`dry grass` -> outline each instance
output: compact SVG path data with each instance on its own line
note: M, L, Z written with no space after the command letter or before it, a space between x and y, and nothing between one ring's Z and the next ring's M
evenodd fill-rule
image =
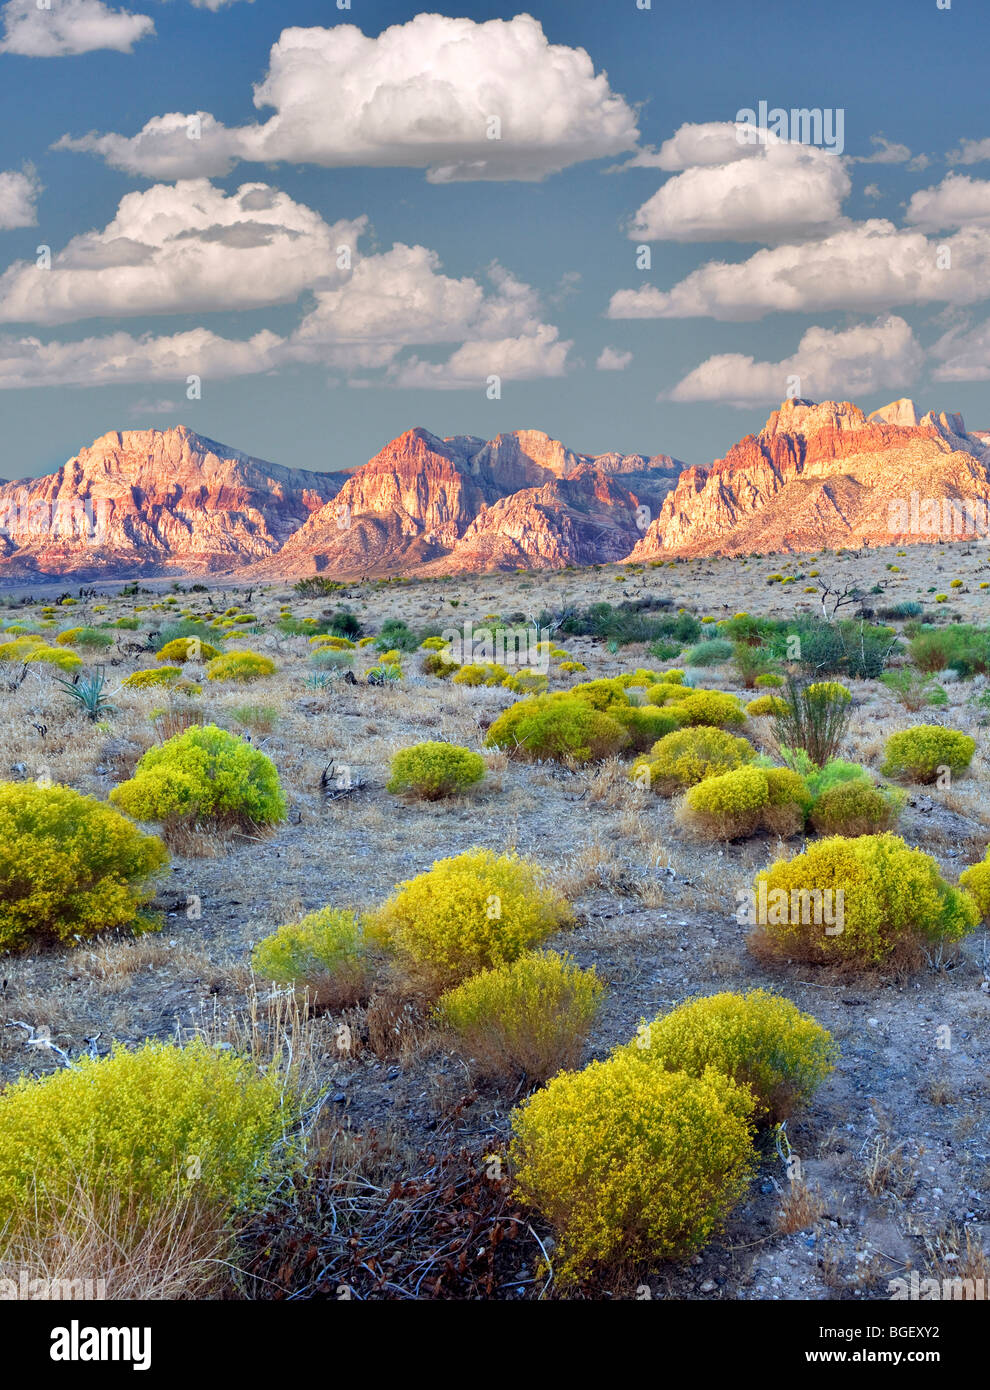
M791 1183L780 1204L774 1217L775 1227L780 1234L791 1234L817 1225L826 1211L826 1204L818 1188L810 1188L803 1182L796 1181Z

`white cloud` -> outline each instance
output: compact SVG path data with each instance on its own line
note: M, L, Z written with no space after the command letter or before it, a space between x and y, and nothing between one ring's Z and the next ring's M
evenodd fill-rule
M622 371L633 361L633 353L629 351L623 351L607 345L600 354L596 362L596 369L604 371Z
M740 321L755 319L774 312L874 311L902 305L934 303L971 304L990 296L990 233L978 227L967 228L937 243L928 241L920 231L898 229L888 220L874 219L839 231L821 241L763 249L739 264L713 260L698 268L667 292L652 286L616 292L611 299L608 315L612 319L704 317ZM940 268L940 255L949 251L950 267Z
M742 139L740 131L754 129L732 122L711 122L707 123L685 123L656 150L648 147L640 150L618 168L657 168L667 172L678 172L689 168L717 166L752 157L759 152L759 144Z
M933 372L933 377L938 380L949 381L990 381L990 318L980 325L971 329L956 327L944 334L932 347L931 356L940 364Z
M689 168L668 180L635 214L628 233L633 239L685 241L746 241L777 242L805 236L817 236L835 228L842 221L841 205L852 185L841 159L823 148L780 140L761 131L758 145L736 145L737 126L727 125L723 139L711 135L706 142L686 141L682 155L728 153L731 161ZM747 151L749 157L737 157L739 147Z
M878 164L890 164L907 163L912 160L912 154L909 148L902 144L892 142L882 135L873 135L870 143L875 147L873 153L867 156L849 156L849 163Z
M0 172L0 230L5 230L33 226L37 224L36 202L42 187L34 169L27 165L22 171Z
M483 389L489 377L498 375L503 381L560 377L566 373L572 341L559 341L559 329L543 324L534 332L513 338L465 343L443 363L432 363L413 357L393 370L392 384L400 388L425 389Z
M713 401L742 407L781 400L790 393L819 400L854 398L892 387L898 390L915 379L921 367L924 354L907 322L896 316L841 331L811 326L804 334L794 355L777 362L757 361L750 355L726 354L710 357L681 380L664 398L680 402Z
M155 26L151 17L111 8L100 0L52 0L51 8L39 8L36 0L9 0L2 10L5 32L0 44L0 52L39 58L65 57L106 49L129 53L136 42L155 33Z
M990 138L976 140L968 139L962 141L958 151L950 153L947 157L949 163L973 164L990 160Z
M74 237L44 271L31 262L14 262L0 278L0 322L61 323L98 316L129 317L150 314L246 309L294 301L304 289L339 282L344 274L336 268L336 246L354 246L367 223L364 218L327 225L320 215L266 184L245 184L229 195L202 179L126 194L107 228Z
M257 108L273 107L276 114L259 124L228 128L203 112L201 138L188 139L186 114L174 113L152 119L135 137L91 133L79 139L63 138L57 147L92 152L126 172L162 178L225 174L238 160L307 162L328 167L363 166L425 168L431 181L539 179L581 161L613 155L634 147L638 134L634 112L595 69L587 51L548 43L539 21L528 15L483 22L423 13L370 38L353 25L284 29L271 51L268 74L253 92Z
M93 387L134 382L168 381L184 383L190 373L217 379L266 371L282 363L284 342L273 333L263 332L246 341L227 340L202 327L186 332L161 338L149 334L138 337L122 332L70 342L43 343L35 337L0 336L0 389L23 389L40 386L68 386Z
M966 175L951 172L938 186L915 192L910 199L905 219L926 233L949 228L960 228L972 225L990 227L990 181L975 179Z

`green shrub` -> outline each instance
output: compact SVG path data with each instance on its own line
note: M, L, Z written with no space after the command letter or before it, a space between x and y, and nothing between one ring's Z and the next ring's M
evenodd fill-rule
M557 929L572 923L573 915L568 903L548 887L538 867L511 854L499 856L485 849L474 849L460 855L436 861L430 870L400 885L378 914L377 931L396 953L411 975L437 994L481 970L512 962Z
M183 619L164 624L157 632L151 633L149 639L153 649L160 653L173 642L183 639L192 639L206 645L210 646L217 641L217 633L214 627L200 620ZM202 660L210 659L205 655L201 657L193 656L185 659ZM182 659L177 654L164 659Z
M639 783L647 785L662 796L670 796L708 778L737 769L752 761L756 755L752 745L745 739L714 728L698 727L676 731L660 739L645 759L637 760L629 775Z
M220 655L216 647L196 636L177 637L158 649L156 660L163 662L176 662L183 664L189 662L204 663L212 661Z
M834 837L813 843L805 852L788 861L780 861L755 876L755 946L766 953L815 962L843 960L866 966L889 960L906 965L916 964L924 947L959 941L976 923L979 915L971 897L943 881L935 860L891 834L852 838Z
M627 735L621 725L608 714L596 709L584 699L571 699L568 691L564 696L539 696L515 703L493 722L485 740L486 746L504 748L512 756L537 760L590 762L613 756L625 745Z
M85 648L104 649L111 647L114 640L109 633L90 627L81 626L65 630L56 637L56 643L60 646L80 646Z
M566 690L567 699L580 698L599 711L610 711L615 706L626 707L631 704L621 678L610 678L578 683Z
M782 687L785 683L783 677L775 673L769 672L765 672L755 678L754 684L755 688L764 689L776 689Z
M847 731L851 716L851 700L840 692L844 687L831 688L835 683L823 682L803 685L788 675L785 708L773 715L772 732L779 746L794 751L802 749L816 766L821 766L834 758Z
M243 727L256 734L265 735L273 732L283 712L278 706L254 704L244 704L230 708L230 717Z
M435 800L465 792L470 787L484 779L486 768L482 756L465 748L444 742L428 741L398 751L392 758L390 779L386 788L392 794L408 794L424 800Z
M462 670L458 663L447 660L440 652L427 651L420 662L420 669L423 674L435 676L440 679L449 679Z
M715 638L710 640L699 643L685 653L684 659L688 666L707 667L723 664L731 659L733 655L733 646L730 642Z
M682 727L686 721L676 706L665 708L649 705L623 707L613 705L607 713L626 730L627 737L627 748L634 753L644 752L665 735Z
M210 660L206 668L207 678L212 681L231 681L239 683L246 683L275 674L276 670L275 664L269 657L250 651L241 650L217 656Z
M147 751L139 761L133 778L119 785L110 794L110 800L136 819L174 824L212 821L220 823L262 825L285 821L287 809L275 766L268 757L244 740L211 724L190 726L184 732Z
M807 1104L819 1086L834 1069L838 1051L829 1033L811 1016L800 1011L793 1002L759 988L746 994L724 993L691 1000L641 1026L634 1040L617 1051L669 1072L683 1072L700 1078L710 1066L753 1092L760 1122L775 1124L787 1119L795 1110Z
M511 963L480 972L442 996L437 1007L440 1022L454 1034L459 1050L470 1059L475 1076L540 1084L561 1069L574 1066L580 1061L589 1032L602 1002L604 988L593 969L581 970L569 956L548 952L528 952Z
M668 706L684 699L693 692L689 686L666 679L647 688L646 699L649 704L660 706Z
M864 779L871 780L871 776L867 769L861 765L840 759L831 759L821 768L816 767L808 762L807 769L799 769L805 772L807 784L812 797L816 800L832 788L847 782Z
M516 1196L541 1211L556 1229L558 1245L555 1273L561 1283L576 1279L581 1273L633 1260L652 1268L656 1260L683 1257L704 1246L744 1195L755 1165L751 1140L752 1095L712 1068L699 1078L646 1066L637 1058L625 1055L557 1076L513 1113L514 1140L510 1154L516 1167Z
M920 783L934 783L945 768L953 776L959 776L967 770L974 754L976 745L973 738L960 732L933 725L919 725L889 736L885 746L886 761L882 769L885 775L901 777Z
M34 938L84 939L97 933L141 924L141 909L154 896L153 878L169 859L161 841L143 833L110 807L64 786L42 786L32 783L0 783L0 950L16 949Z
M881 678L883 684L904 708L914 713L927 706L942 707L948 704L948 695L945 689L930 676L926 676L907 668L900 668L885 673Z
M324 647L314 650L309 654L308 663L313 670L341 674L353 668L354 656L352 651L344 649Z
M695 690L686 694L677 704L678 712L682 714L686 723L690 725L712 727L740 726L745 723L746 715L738 700L733 695L717 691Z
M912 662L923 672L932 674L945 669L954 669L963 677L990 673L990 632L965 624L952 624L944 627L922 625L910 640L909 651Z
M190 1189L192 1181L204 1195L218 1202L245 1201L268 1170L272 1154L294 1116L274 1072L264 1076L248 1061L197 1040L182 1047L151 1041L131 1052L118 1045L110 1056L98 1059L82 1056L70 1067L38 1080L21 1077L0 1093L0 1223L30 1219L40 1203L69 1204L80 1180L91 1194L120 1192L132 1218L149 1217L155 1207ZM197 1177L189 1177L195 1159Z
M252 968L258 976L281 986L293 985L305 992L311 1005L318 1010L336 1010L355 1005L368 997L373 976L371 948L365 934L365 919L356 913L328 907L307 915L297 922L284 925L254 946L251 957Z
M904 793L891 788L876 787L868 778L858 778L842 782L827 789L814 802L811 813L811 822L816 831L823 835L859 836L876 834L893 829L898 819L906 798Z

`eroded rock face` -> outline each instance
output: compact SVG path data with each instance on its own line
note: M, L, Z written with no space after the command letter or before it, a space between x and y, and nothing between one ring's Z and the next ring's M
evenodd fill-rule
M782 549L798 550L866 543L879 545L931 541L932 529L915 523L921 498L985 504L990 498L990 453L982 436L967 433L961 415L933 411L919 418L914 402L902 399L868 416L850 403L793 400L772 413L760 434L747 436L708 469L686 469L630 558L640 560L666 553L741 553Z
M344 476L287 469L258 460L181 427L165 430L108 432L50 476L4 483L0 491L0 573L10 575L126 576L174 570L192 574L230 571L278 552L285 542L343 484Z

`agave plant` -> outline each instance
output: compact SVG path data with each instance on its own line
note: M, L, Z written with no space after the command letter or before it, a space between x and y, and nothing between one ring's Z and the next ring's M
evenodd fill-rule
M116 708L104 691L106 680L105 670L101 667L92 674L78 675L72 680L64 678L56 678L57 682L89 719L95 722L115 712Z

